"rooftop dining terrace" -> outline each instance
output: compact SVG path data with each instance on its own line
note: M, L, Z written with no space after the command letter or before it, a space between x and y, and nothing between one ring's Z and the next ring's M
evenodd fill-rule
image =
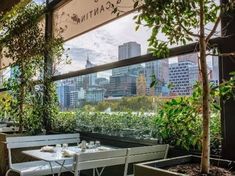
M235 176L235 107L235 0L200 0L194 1L132 0L3 0L0 3L0 176L114 176Z

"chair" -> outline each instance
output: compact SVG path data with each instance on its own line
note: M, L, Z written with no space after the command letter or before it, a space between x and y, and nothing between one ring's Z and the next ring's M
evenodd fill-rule
M159 159L163 159L167 157L169 146L168 144L164 145L159 145L149 146L139 147L129 148L127 154L127 159L125 165L124 176L131 176L133 175L128 175L128 167L130 163L137 163L145 161L155 160Z
M81 170L93 169L93 176L98 175L96 176L101 176L103 172L105 167L117 165L121 165L126 163L127 151L127 149L117 149L113 150L105 151L90 153L85 153L75 154L74 159L74 174L75 176L79 176ZM100 171L99 169L100 167Z

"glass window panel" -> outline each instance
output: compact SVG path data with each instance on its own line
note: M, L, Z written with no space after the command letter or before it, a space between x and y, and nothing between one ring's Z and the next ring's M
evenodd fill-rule
M59 81L57 81L57 91L59 98L62 111L63 110L72 110L78 108L82 108L88 104L93 104L94 108L102 102L108 102L119 101L124 97L149 96L149 97L153 96L168 97L186 95L191 95L193 86L196 82L200 80L197 56L198 53L193 53L172 58L149 62L123 67L117 68L110 70L77 77ZM216 57L208 57L207 62L208 62L209 78L211 82L218 84L219 79L218 58ZM153 75L156 77L157 83L154 89L150 87ZM139 109L128 109L127 110L135 111ZM154 111L154 108L150 109L147 111ZM93 65L91 61L88 64ZM168 88L170 84L172 88ZM107 103L107 107L103 108L109 108ZM125 109L120 111L126 111Z

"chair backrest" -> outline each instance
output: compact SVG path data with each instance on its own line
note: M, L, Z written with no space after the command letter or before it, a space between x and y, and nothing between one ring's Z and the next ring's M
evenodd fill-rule
M34 147L48 145L62 144L65 143L75 143L79 142L80 138L80 137L79 133L75 133L73 134L68 134L50 135L31 136L13 137L7 137L6 141L8 150L9 149L21 148Z
M30 136L25 136L11 137L7 137L6 139L6 143L8 150L9 164L11 167L12 163L11 154L11 149L24 148L34 147L38 147L46 145L52 145L68 143L68 144L77 143L80 141L80 135L79 133L75 133L73 134L66 134L52 135L48 135Z
M169 149L169 145L167 144L163 145L159 145L149 146L139 147L129 148L128 151L127 157L127 161L125 165L125 167L124 176L127 176L128 167L129 163L136 163L146 161L161 159L163 159L167 157L168 149Z
M115 150L104 151L89 153L83 153L75 154L75 160L74 165L75 175L78 175L79 171L89 169L103 167L118 165L125 164L126 162L127 153L127 149L113 149Z

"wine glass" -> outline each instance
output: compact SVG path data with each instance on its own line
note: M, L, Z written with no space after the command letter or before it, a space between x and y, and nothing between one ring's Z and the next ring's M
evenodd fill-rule
M100 141L96 140L95 143L95 147L97 148L101 146Z
M62 151L66 150L68 148L68 144L66 143L65 142L62 146Z

